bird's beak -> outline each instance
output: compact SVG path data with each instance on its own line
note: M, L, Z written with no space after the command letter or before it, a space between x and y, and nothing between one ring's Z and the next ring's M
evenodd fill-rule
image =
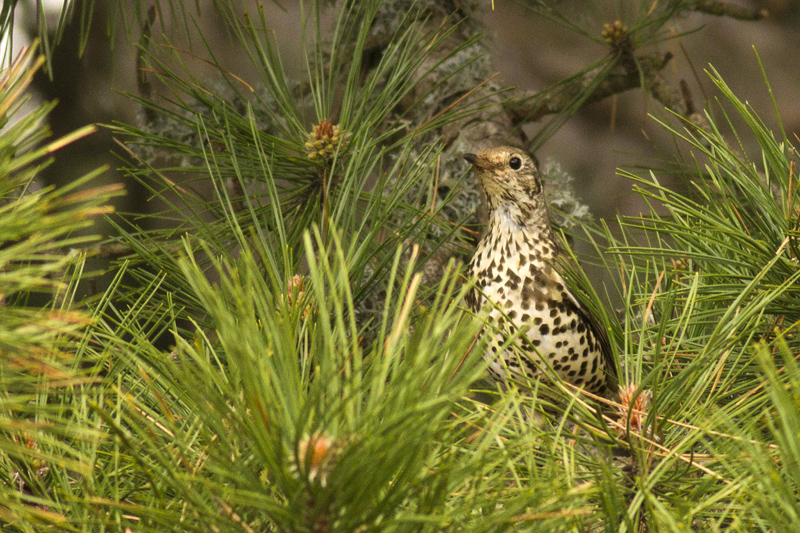
M488 163L482 156L471 153L465 153L462 157L474 167L479 170L483 170L488 168Z

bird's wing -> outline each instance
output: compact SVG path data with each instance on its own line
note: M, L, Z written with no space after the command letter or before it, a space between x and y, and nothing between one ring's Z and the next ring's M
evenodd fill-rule
M600 345L602 354L605 361L608 375L612 379L607 383L610 391L616 391L619 383L619 376L607 329L597 318L594 314L588 311L589 306L587 304L588 296L580 291L575 292L568 290L567 292L575 306L575 310L588 326ZM572 274L567 277L575 277L582 272L566 253L562 251L556 254L557 259L553 266L566 287L562 274Z
M616 361L612 352L611 345L607 330L604 326L593 314L586 311L585 305L577 305L577 312L586 322L600 345L603 357L606 363L607 372L610 379L608 381L608 388L612 393L617 390L619 379Z
M469 290L465 296L465 302L469 309L475 312L479 311L478 306L478 296L476 288L473 286Z

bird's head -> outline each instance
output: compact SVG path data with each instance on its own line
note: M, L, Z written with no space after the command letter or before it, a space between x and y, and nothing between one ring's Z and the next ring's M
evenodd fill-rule
M462 156L476 169L481 186L486 194L490 211L500 210L515 218L520 215L526 219L546 211L540 175L536 164L532 158L519 149L506 146L501 146L488 149L478 154L467 153Z

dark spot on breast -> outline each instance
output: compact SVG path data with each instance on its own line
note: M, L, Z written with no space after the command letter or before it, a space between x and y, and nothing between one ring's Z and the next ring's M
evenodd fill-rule
M521 297L523 301L530 300L533 298L534 294L533 292L527 284L525 284L522 289L521 293Z
M526 374L531 377L532 377L536 374L537 370L533 362L534 361L532 361L528 359L524 359L523 361L526 368Z
M548 325L546 324L544 324L540 326L539 330L542 335L546 335L549 333L550 329Z
M510 280L513 280L515 284L520 283L521 279L512 269L508 268L507 267L506 274Z

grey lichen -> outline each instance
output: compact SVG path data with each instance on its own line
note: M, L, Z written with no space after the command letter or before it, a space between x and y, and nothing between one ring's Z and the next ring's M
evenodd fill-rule
M541 166L540 170L543 178L546 197L550 208L551 223L555 226L567 230L577 225L581 225L591 222L592 218L588 205L579 199L576 195L573 183L575 178L565 171L559 163L551 159L547 159Z

